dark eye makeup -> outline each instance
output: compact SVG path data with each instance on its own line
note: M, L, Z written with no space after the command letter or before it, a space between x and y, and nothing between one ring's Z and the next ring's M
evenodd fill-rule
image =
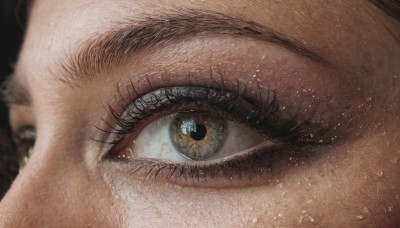
M116 108L110 104L106 106L108 117L103 119L105 124L95 127L107 136L103 139L94 139L103 144L103 151L100 161L118 164L118 168L125 169L132 175L137 176L146 180L152 179L163 180L181 185L215 187L230 187L244 185L255 184L255 179L270 179L273 169L277 170L283 161L307 157L320 147L333 143L330 139L332 126L313 121L313 115L308 116L300 112L301 108L290 104L281 104L278 96L278 92L272 88L261 89L256 93L250 93L236 82L236 87L229 87L222 83L205 86L200 86L195 83L191 83L183 85L173 85L153 87L149 81L148 91L138 94L133 82L127 88L128 96L124 95L119 87L116 97L119 101ZM227 120L242 124L256 132L265 136L265 140L258 145L220 158L203 160L171 161L152 158L129 156L120 156L129 143L133 141L149 123L156 121L164 116L175 113L197 113L206 111L210 112Z

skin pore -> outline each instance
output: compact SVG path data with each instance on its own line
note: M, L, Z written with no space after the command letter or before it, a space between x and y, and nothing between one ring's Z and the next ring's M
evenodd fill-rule
M36 139L31 157L0 204L0 227L81 226L105 227L204 226L306 227L336 225L342 227L394 227L399 225L400 203L400 135L399 131L400 95L400 36L399 23L365 0L311 1L235 0L205 1L124 1L61 1L37 0L32 5L27 32L13 78L8 88L12 127L16 135L28 127L35 127ZM269 94L275 94L278 100L277 117L285 123L276 127L279 131L293 119L304 128L300 138L308 142L302 144L286 138L295 131L268 138L266 142L278 147L263 151L255 160L244 159L246 153L229 154L243 157L229 167L225 160L190 161L175 169L177 163L146 158L147 148L165 139L157 130L132 147L131 142L160 118L176 112L174 108L153 114L138 124L110 151L106 142L112 141L118 121L132 102L157 89L174 86L211 88L238 94L262 107L271 101ZM114 155L124 155L128 150L139 157L119 160ZM173 19L187 22L186 27ZM161 30L169 26L177 31ZM197 109L189 105L183 111ZM237 141L244 140L242 135L237 135ZM207 105L201 107L207 110L214 108ZM194 163L200 166L189 169Z

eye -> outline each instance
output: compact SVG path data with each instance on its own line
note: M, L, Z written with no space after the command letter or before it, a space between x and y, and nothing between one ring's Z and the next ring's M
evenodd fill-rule
M280 108L277 96L273 90L263 91L264 99L252 99L247 97L239 91L230 91L223 88L218 89L186 86L160 88L137 97L133 102L121 108L124 112L120 113L109 105L109 122L105 121L105 127L99 129L106 133L107 137L103 142L105 151L102 160L115 162L119 168L126 167L129 172L145 179L153 177L184 185L213 186L230 186L253 183L255 177L261 177L265 182L272 173L265 174L266 170L279 169L283 167L279 161L285 158L306 156L305 149L309 152L315 147L323 143L330 126L321 126L315 123L308 118L299 119L298 108Z
M25 166L32 154L36 139L36 132L34 128L32 127L27 127L23 129L17 134L15 134L13 138L16 150L17 156L18 154L19 165L19 169L22 170Z
M253 147L265 141L266 136L246 126L242 123L238 123L228 120L216 112L210 111L187 111L173 114L157 119L144 128L135 139L120 151L113 154L121 159L148 158L172 161L195 161L210 160L224 157Z

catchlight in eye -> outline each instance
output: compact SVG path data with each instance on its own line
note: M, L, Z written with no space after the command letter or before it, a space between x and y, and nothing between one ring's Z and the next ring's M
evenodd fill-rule
M219 115L208 112L184 112L176 115L171 124L170 131L171 140L181 155L193 160L204 160L216 154L226 140L226 121Z

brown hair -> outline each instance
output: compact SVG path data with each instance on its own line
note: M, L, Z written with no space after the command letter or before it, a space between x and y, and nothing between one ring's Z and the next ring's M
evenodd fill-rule
M400 21L400 0L367 0L369 1L376 6L381 9L389 15Z

